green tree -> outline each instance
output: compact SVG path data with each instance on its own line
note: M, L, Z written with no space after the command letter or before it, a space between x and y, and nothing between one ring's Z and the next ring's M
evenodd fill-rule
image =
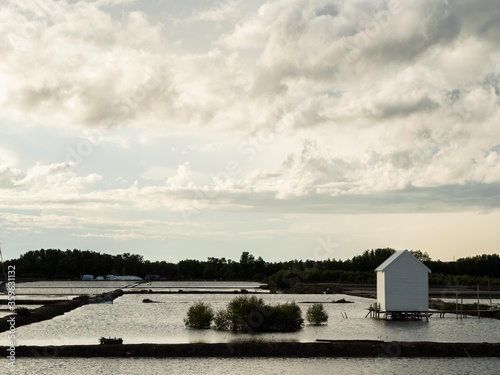
M271 314L264 321L264 331L273 332L291 332L299 330L303 327L304 321L300 307L294 302L289 302L291 303L280 304L270 307Z
M244 265L251 264L255 261L254 256L248 252L243 252L240 258L240 264Z
M234 331L244 331L257 330L259 329L258 325L263 321L263 314L266 314L266 307L262 298L258 298L254 296L238 296L229 302L226 309L230 320L230 329Z
M185 326L198 329L206 329L210 328L212 321L214 317L214 312L211 306L208 304L200 301L196 303L188 309L187 316L184 320Z
M319 325L326 324L329 318L327 313L325 309L324 308L323 304L319 303L315 303L309 307L306 312L306 318L309 323L313 325Z
M213 324L214 322L214 328L218 330L230 330L231 324L231 317L229 313L226 309L222 309L218 311L217 311L214 317Z
M424 262L428 262L432 260L427 252L423 252L419 250L410 250L410 253L416 257L419 261Z
M252 333L255 332L288 332L295 331L303 327L303 320L300 307L295 302L291 303L279 304L275 306L266 305L262 299L254 296L238 296L229 302L226 308L217 312L214 319L214 328L221 330L228 330Z

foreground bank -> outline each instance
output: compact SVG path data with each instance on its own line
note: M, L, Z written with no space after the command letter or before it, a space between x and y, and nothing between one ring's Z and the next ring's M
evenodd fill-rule
M217 343L165 344L135 344L113 345L77 345L55 346L20 346L16 348L17 358L30 357L154 357L160 358L171 357L270 357L293 358L323 357L340 358L374 358L378 357L399 358L438 357L500 357L500 343L452 343L430 342L389 342L370 340L341 340L324 342L258 342ZM4 353L7 349L5 346L0 348Z

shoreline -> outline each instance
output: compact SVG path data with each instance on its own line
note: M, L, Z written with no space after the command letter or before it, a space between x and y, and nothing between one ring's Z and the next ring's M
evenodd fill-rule
M69 301L64 301L47 304L35 309L30 310L30 315L25 317L14 312L4 317L0 318L0 333L10 330L10 324L8 320L13 316L15 317L15 324L16 328L22 326L47 320L49 320L57 316L62 315L83 305L84 302L77 300L67 300Z
M79 357L83 358L100 357L164 358L183 357L210 357L214 358L249 357L311 358L316 357L343 358L374 358L378 357L393 358L430 358L491 357L500 358L500 343L461 343L439 342L388 342L373 340L326 340L314 342L252 342L216 343L158 344L85 345L43 346L16 346L16 354L18 358L41 357L51 358L64 357ZM8 347L2 346L0 349L5 351Z
M16 314L14 311L10 314L4 317L0 318L0 333L7 331L10 329L9 319L13 316L15 317L15 326L18 327L51 319L55 317L66 313L89 303L89 301L85 299L75 299L71 300L67 300L46 302L45 304L40 307L31 310L28 316ZM113 300L119 296L123 295L122 290L115 290L115 291L101 294L101 298ZM19 304L19 299L15 301Z

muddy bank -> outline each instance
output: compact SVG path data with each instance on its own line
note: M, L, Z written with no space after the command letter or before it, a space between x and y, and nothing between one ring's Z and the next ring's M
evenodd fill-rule
M366 340L368 341L339 341L302 343L296 342L261 342L227 343L159 344L88 345L52 346L20 346L16 348L16 354L18 358L39 356L52 357L157 357L161 358L174 357L281 357L288 358L325 357L349 357L353 358L368 357L404 357L408 358L425 357L500 357L500 343L446 343L424 342L387 342ZM6 351L6 347L0 347L0 350Z
M350 284L328 283L298 283L290 287L273 289L280 292L295 294L343 294L368 298L376 298L376 284ZM476 286L439 286L431 285L429 288L429 298L455 298L458 292L459 298L470 299L477 299L477 291ZM495 299L500 298L500 290L493 289L490 291L482 289L478 292L481 299L488 299L490 296Z
M38 322L51 319L56 316L61 315L83 305L84 303L83 301L75 300L69 301L64 301L52 303L29 311L31 312L30 316L12 315L15 316L15 324L16 328L21 326ZM7 321L11 316L0 318L0 332L3 332L9 330L10 326L9 322Z
M43 321L48 320L77 308L83 305L90 303L91 299L82 298L82 299L59 301L52 301L38 308L29 310L30 312L29 316L16 315L14 314L6 317L0 318L0 333L10 329L10 324L8 321L11 316L15 316L15 326L16 328L21 326ZM111 292L101 294L97 299L106 300L113 300L124 293L120 290L116 290ZM20 303L16 299L16 303Z
M151 289L147 290L143 289L141 290L128 290L124 291L124 294L267 294L267 292L263 292L248 290L242 289L244 290L185 290L181 289L169 290L164 290L156 291Z
M33 299L16 299L16 305L44 305L61 302L63 301L67 301L68 300L58 299L41 299L37 300ZM9 301L5 299L0 299L0 305L5 306L7 306Z

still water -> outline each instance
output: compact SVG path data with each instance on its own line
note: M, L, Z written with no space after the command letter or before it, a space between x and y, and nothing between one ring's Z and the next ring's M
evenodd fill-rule
M16 328L17 345L97 344L100 336L121 336L125 343L230 342L247 340L300 341L313 341L317 339L371 339L391 341L493 342L500 342L500 320L469 318L458 321L452 313L443 318L433 315L428 322L394 322L365 318L366 309L373 300L345 295L307 295L261 294L266 303L274 304L293 301L298 302L304 313L309 304L301 302L323 302L329 316L328 326L319 327L307 326L297 333L248 335L210 330L202 331L187 329L182 322L190 305L198 301L209 302L215 310L223 307L235 296L231 294L194 294L176 293L172 294L153 294L125 295L116 299L113 304L95 304L87 305L50 320ZM195 358L185 359L111 359L43 358L18 358L15 370L7 370L14 374L155 374L159 373L178 374L311 374L427 374L499 374L500 359L408 359L388 358L366 359L288 359L270 358L240 359L236 358L220 359ZM67 283L26 283L17 291L25 294L19 298L43 299L48 297L70 299L73 295L101 293L130 285L130 282L120 283L73 282ZM246 283L170 283L137 286L137 289L170 290L204 289L211 287L217 289L250 289L259 285ZM355 302L350 304L333 304L328 302L342 298ZM7 342L7 333L1 333L0 342ZM147 297L156 302L147 304L141 301Z
M216 358L142 359L105 359L97 358L87 359L73 358L65 359L61 358L49 359L40 358L36 359L19 359L15 369L9 369L6 374L41 375L52 375L65 374L80 375L99 374L110 375L117 374L121 375L178 374L189 375L193 374L216 375L261 374L280 374L295 375L318 374L363 375L421 375L425 374L446 375L498 375L500 367L500 359L495 358L477 359L466 358L452 359L391 359L385 358L363 359L342 359L320 358L297 359L267 358L236 358L220 359Z
M233 342L243 340L304 341L313 341L317 339L368 339L392 341L490 342L500 342L500 321L491 319L479 319L472 317L458 321L453 314L447 314L444 319L435 314L427 321L406 322L395 322L365 318L367 308L373 300L345 295L311 295L265 294L259 295L266 303L273 304L293 301L298 302L304 313L309 304L300 302L323 302L329 317L328 326L317 327L306 325L300 332L280 334L272 333L255 335L241 334L211 330L192 330L185 327L183 321L189 306L198 301L210 303L216 310L224 307L235 295L229 294L151 294L125 295L116 299L113 304L89 304L52 319L27 326L17 327L16 336L19 345L96 344L100 336L113 336L122 337L125 343ZM348 304L333 304L328 302L342 298L355 302ZM142 303L145 297L152 299L155 303ZM1 333L0 341L6 341L6 333Z

